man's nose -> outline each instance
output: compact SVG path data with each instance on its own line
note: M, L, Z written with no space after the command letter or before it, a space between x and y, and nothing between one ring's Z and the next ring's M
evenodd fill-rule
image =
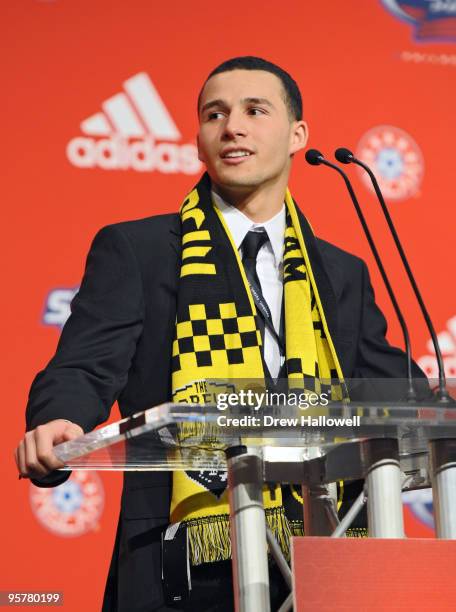
M237 136L245 136L247 133L246 119L243 113L231 112L227 117L225 121L224 128L223 137L227 139L231 139Z

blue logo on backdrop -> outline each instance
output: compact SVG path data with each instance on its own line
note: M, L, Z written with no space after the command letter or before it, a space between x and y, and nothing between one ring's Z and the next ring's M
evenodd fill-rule
M378 178L380 186L386 198L398 201L418 195L421 182L423 177L424 167L423 157L420 149L417 144L409 134L403 130L394 126L383 125L373 127L363 135L356 149L356 156L372 167ZM372 189L372 185L364 172L359 172L368 189Z
M44 311L42 319L43 324L47 325L56 326L62 329L71 312L70 305L72 300L78 291L79 287L73 288L57 288L50 291L47 297Z
M81 487L76 481L72 480L66 482L62 485L55 488L53 492L53 501L56 509L60 512L70 513L75 512L81 507L84 500L84 496Z
M419 489L415 490L409 491L403 493L403 502L408 505L409 508L414 516L428 527L434 529L433 503L432 498L432 489Z
M41 525L56 535L64 537L76 537L99 529L99 522L104 508L104 489L101 479L96 473L82 470L75 470L66 482L54 488L41 488L30 484L30 500L32 511Z
M381 0L384 7L396 17L414 26L414 39L421 42L428 41L449 41L456 42L456 0Z

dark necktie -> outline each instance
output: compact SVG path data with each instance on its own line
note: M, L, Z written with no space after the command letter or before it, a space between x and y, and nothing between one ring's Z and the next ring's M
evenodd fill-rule
M261 286L257 273L256 268L258 252L261 248L269 239L266 231L262 230L263 231L249 231L246 235L241 245L243 254L242 259L245 271L249 281L253 280L260 290Z
M283 324L281 324L280 335L276 331L273 324L272 317L269 307L262 293L261 283L260 283L256 268L258 253L262 246L269 241L268 233L264 230L262 231L249 231L246 235L242 243L243 261L245 271L257 309L259 315L258 319L258 323L263 342L263 356L264 350L265 324L269 329L278 345L282 355L285 355Z
M258 303L257 298L259 294L262 298L261 286L256 268L258 252L261 248L269 239L266 231L248 231L241 245L242 249L242 260L247 278L253 294L254 300L258 308ZM258 323L262 339L262 353L264 356L264 347L265 325L263 316L258 316Z

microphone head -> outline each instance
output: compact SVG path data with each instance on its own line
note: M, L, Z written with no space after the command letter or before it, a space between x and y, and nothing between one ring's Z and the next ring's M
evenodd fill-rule
M348 164L352 162L354 158L354 156L352 152L348 149L343 147L339 148L335 151L335 158L341 163Z
M324 159L324 158L323 154L319 151L315 149L310 149L306 151L305 156L307 162L311 165L320 165Z

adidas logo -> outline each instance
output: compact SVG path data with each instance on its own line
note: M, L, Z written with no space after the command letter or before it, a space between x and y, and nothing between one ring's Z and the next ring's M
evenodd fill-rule
M126 170L130 169L142 172L151 172L195 174L201 171L201 163L198 159L197 149L194 144L177 144L182 139L181 134L149 77L146 73L141 72L123 82L123 92L114 95L102 103L102 112L97 113L82 121L80 125L81 130L86 136L75 137L67 144L66 153L70 163L79 168L92 168L97 167L108 170Z
M437 339L442 353L446 376L450 379L456 379L456 316L453 316L446 324L447 329L437 335ZM431 339L425 344L429 354L422 357L417 361L419 365L430 379L438 379L438 368L435 356L435 352Z

